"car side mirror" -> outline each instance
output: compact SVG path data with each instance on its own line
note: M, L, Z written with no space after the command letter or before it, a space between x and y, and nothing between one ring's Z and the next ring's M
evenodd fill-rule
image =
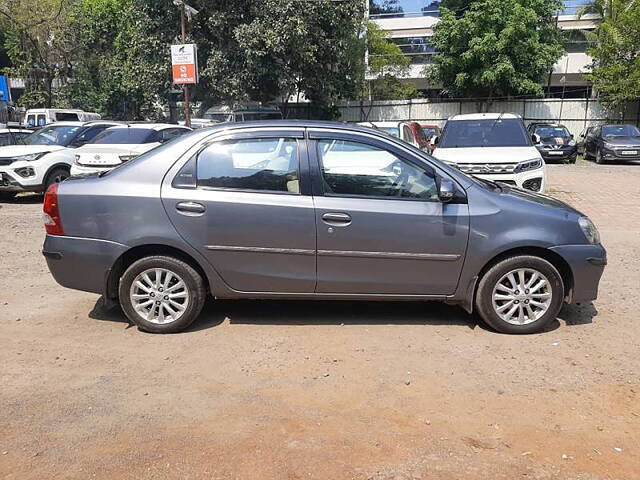
M454 183L451 179L447 178L440 178L438 189L438 196L441 202L448 202L452 200L455 194L456 189Z
M572 134L570 134L570 139L574 140L572 139L574 139L574 135Z
M531 138L535 145L540 143L540 137L539 135L534 133Z

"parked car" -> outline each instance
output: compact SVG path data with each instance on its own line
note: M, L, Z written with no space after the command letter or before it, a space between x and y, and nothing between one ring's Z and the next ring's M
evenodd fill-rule
M552 123L533 123L529 125L528 130L531 135L535 145L546 163L558 162L567 163L575 163L577 158L577 146L573 136L564 125Z
M468 175L391 136L375 130L332 122L274 121L230 124L194 131L103 174L71 178L48 189L44 206L46 234L43 252L52 275L64 287L102 294L107 306L119 302L128 318L144 330L161 333L182 331L197 318L209 293L215 299L258 299L436 300L459 305L470 312L475 308L487 323L501 332L524 333L539 331L555 318L563 302L585 302L596 298L599 281L607 256L592 221L563 202Z
M53 183L61 181L68 177L74 158L74 149L90 141L97 135L107 128L118 123L100 120L95 122L59 122L45 127L22 139L22 144L0 147L0 198L9 198L14 196L19 192L42 192Z
M576 141L576 145L578 153L579 154L583 155L585 151L585 141L587 136L592 129L597 128L594 126L588 126L590 127L585 127L580 133Z
M430 124L420 123L420 125L424 132L428 142L429 142L428 146L428 150L431 154L435 149L435 145L431 141L432 138L441 136L441 131L439 126L434 124Z
M429 142L420 125L416 122L407 122L389 121L387 122L370 122L376 128L402 140L424 151L428 150L429 146Z
M33 133L33 130L26 129L20 128L14 128L10 127L8 128L0 128L0 147L4 146L22 144L23 139Z
M52 123L64 121L75 121L86 122L94 120L100 120L101 116L94 112L87 112L77 109L62 109L41 108L37 109L31 109L27 110L24 119L24 126L26 127L39 128Z
M456 166L464 172L472 174L484 179L496 181L535 192L543 192L545 187L545 169L544 162L527 131L522 120L518 115L507 113L482 113L452 116L447 122L440 137L435 137L432 141L436 147L432 154L438 159Z
M640 131L635 125L604 125L595 127L589 130L585 138L585 159L594 158L597 163L601 164L607 161L621 161L640 160Z
M226 122L254 121L261 120L279 120L283 118L282 113L277 106L257 104L248 104L239 106L223 105L219 105L211 107L205 111L202 117L190 119L192 128L202 128L211 126L217 123Z
M107 129L99 135L90 143L76 150L75 155L75 160L71 168L71 175L80 175L108 170L134 158L141 154L190 131L189 128L172 124L150 124L143 123L139 124L119 125Z

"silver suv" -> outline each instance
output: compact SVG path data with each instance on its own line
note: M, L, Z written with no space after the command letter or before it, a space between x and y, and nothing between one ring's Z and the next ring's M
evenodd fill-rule
M52 274L62 286L102 294L107 303L119 302L129 319L147 332L177 332L189 326L198 316L208 295L217 298L262 298L378 300L437 300L458 305L470 312L475 308L487 323L500 332L527 333L541 330L557 316L562 303L594 300L607 257L592 222L573 208L553 198L472 177L401 141L377 131L337 123L270 121L225 125L186 134L108 172L67 180L48 189L44 207L47 234L43 251Z

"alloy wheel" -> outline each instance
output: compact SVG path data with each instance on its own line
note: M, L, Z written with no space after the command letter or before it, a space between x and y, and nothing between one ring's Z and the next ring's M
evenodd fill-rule
M142 319L155 324L166 324L176 321L183 315L189 304L190 296L186 284L182 278L174 272L163 268L151 268L140 273L134 280L130 289L130 301L135 311Z
M530 268L517 268L502 276L493 289L492 298L493 307L496 313L503 321L515 325L527 325L541 318L548 310L552 301L552 287L547 277L540 272Z

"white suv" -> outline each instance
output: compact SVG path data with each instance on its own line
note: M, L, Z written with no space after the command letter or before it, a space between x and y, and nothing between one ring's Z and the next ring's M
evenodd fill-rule
M93 122L59 122L45 127L20 140L22 144L0 147L0 198L6 199L14 196L20 192L41 192L46 190L50 184L63 180L69 176L74 159L75 148L85 144L107 128L119 124L115 122L101 121Z
M518 115L506 113L484 113L478 114L455 115L448 120L441 136L434 139L436 146L433 154L436 158L456 166L464 172L489 180L501 182L509 185L536 192L544 192L546 174L544 162L527 131L522 120Z

